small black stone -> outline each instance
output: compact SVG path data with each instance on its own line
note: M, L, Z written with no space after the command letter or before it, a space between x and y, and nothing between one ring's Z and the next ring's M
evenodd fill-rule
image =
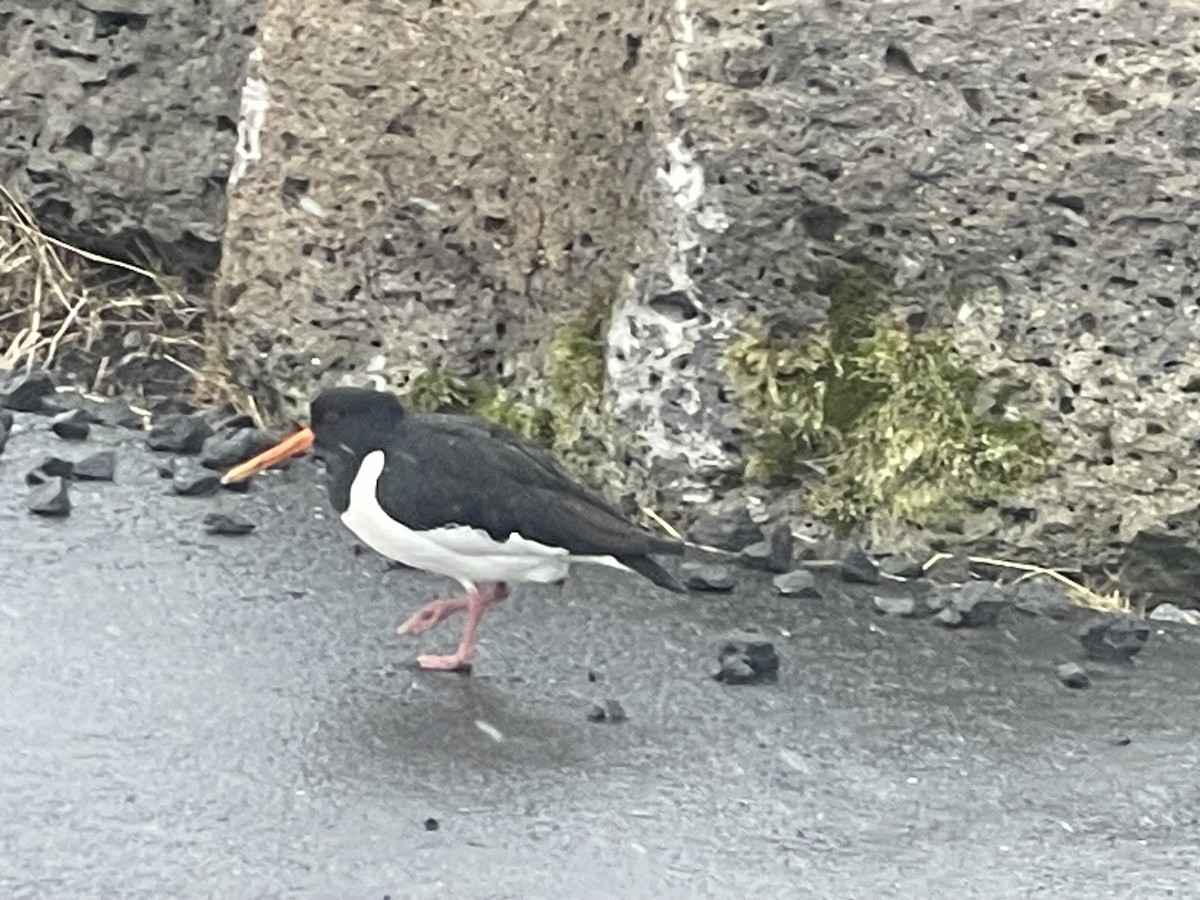
M74 412L78 414L80 420L92 424L99 422L97 414L99 404L91 398L86 397L75 390L63 390L54 392L43 398L41 405L40 412L57 416L67 412Z
M423 823L424 829L428 832L433 832L439 830L440 825L437 819L429 816Z
M847 582L872 585L879 584L881 580L878 568L873 560L860 547L852 546L841 561L840 574L843 580Z
M248 534L256 528L255 524L237 514L210 512L203 518L203 524L207 533L216 535L237 536Z
M1012 589L1015 608L1029 615L1042 616L1057 620L1063 619L1081 608L1069 600L1062 585L1043 577L1024 580L1015 585Z
M147 437L147 446L153 450L190 454L199 453L205 442L213 433L211 427L199 416L181 413L169 413L154 422Z
M627 720L627 715L621 703L614 699L605 699L605 706L608 720L614 723L620 723Z
M999 586L990 582L977 581L955 586L944 586L939 589L945 604L934 620L951 627L988 627L996 624L1002 611L1012 605L1010 600Z
M173 478L179 465L179 461L174 458L170 458L161 462L156 466L156 470L160 478L167 479Z
M879 612L886 615L907 618L915 617L919 615L918 605L914 597L877 595L872 600L874 608Z
M51 517L63 517L69 514L71 507L66 481L60 477L52 477L33 489L27 497L26 505L30 512L39 515Z
M110 481L114 480L116 459L115 450L101 450L74 464L74 471L73 476L76 480L87 481Z
M218 475L214 472L189 465L177 466L172 481L173 492L182 496L206 496L216 493L220 486Z
M688 530L688 538L696 543L732 552L739 552L751 544L763 540L765 536L760 526L755 523L745 507L738 507L728 510L703 513Z
M605 709L598 704L592 704L587 713L587 721L597 723L605 721L607 717Z
M168 397L157 402L150 410L151 414L155 418L176 414L190 415L196 411L194 405L184 399L176 397Z
M1123 616L1110 619L1104 619L1084 628L1080 635L1080 640L1088 657L1097 661L1127 663L1131 662L1133 657L1142 650L1149 638L1151 629L1149 625L1133 618Z
M43 399L54 393L55 385L52 376L43 370L38 370L25 374L12 375L0 389L0 406L17 411L26 412L41 412Z
M729 637L721 644L718 655L719 669L713 676L716 680L729 684L746 684L777 680L779 660L772 642L760 634L740 632Z
M42 484L54 477L69 479L73 477L75 465L73 461L54 456L44 457L41 463L27 474L25 480L28 485Z
M95 410L95 416L97 423L111 427L140 430L144 427L143 418L121 399L113 398L105 401L97 406Z
M1090 677L1081 666L1073 662L1069 662L1058 666L1057 672L1059 680L1068 687L1074 689L1085 689L1091 686Z
M4 452L13 424L13 416L11 412L7 410L0 410L0 453Z
M735 584L733 571L729 565L716 563L687 562L681 565L680 570L685 585L688 589L705 592L727 592L732 590Z
M777 573L786 573L791 567L794 545L794 538L789 528L781 526L773 530L769 538L744 547L739 554L739 562L748 568Z
M225 470L254 456L276 443L276 437L263 429L253 428L217 431L205 440L200 451L200 464L206 467L217 470Z
M233 412L231 410L230 414L217 421L214 430L218 432L227 431L236 431L246 429L255 428L256 424L252 416L248 414Z
M924 573L922 565L909 558L901 556L889 556L882 559L879 563L878 568L880 572L896 578L909 579L914 579L922 577Z
M87 413L81 408L77 408L60 413L54 417L51 423L51 430L60 437L67 440L84 440L90 435L90 428Z
M940 558L931 563L924 571L925 576L931 580L943 584L959 584L969 582L971 578L971 565L968 557L959 554Z
M816 598L821 596L814 575L806 569L798 569L778 575L772 580L777 591L784 596L791 596L803 598Z

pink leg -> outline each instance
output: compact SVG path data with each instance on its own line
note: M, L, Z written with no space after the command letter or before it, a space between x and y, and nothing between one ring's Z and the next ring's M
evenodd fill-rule
M480 622L487 607L506 598L509 592L508 586L504 583L496 583L489 588L479 589L466 595L467 605L467 614L459 646L453 654L445 655L423 655L418 657L417 662L422 668L448 671L470 669L473 657Z
M449 616L467 610L470 602L468 593L456 596L433 601L420 608L397 628L397 633L401 635L413 635L420 634L430 629Z

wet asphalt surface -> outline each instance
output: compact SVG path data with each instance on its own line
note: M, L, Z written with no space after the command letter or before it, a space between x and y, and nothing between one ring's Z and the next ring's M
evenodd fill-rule
M1079 657L1073 626L1012 614L998 628L954 631L880 616L846 598L778 599L766 578L746 573L734 594L677 597L604 569L577 572L564 588L525 588L486 616L474 676L415 671L417 652L452 650L459 626L452 621L417 639L398 638L394 626L449 584L354 552L354 539L330 515L315 464L307 460L257 479L247 496L171 497L140 437L100 427L81 445L48 435L46 419L20 415L0 470L0 897L17 898L662 898L729 897L924 898L1196 896L1200 805L1200 634L1183 626L1159 626L1132 668L1094 669L1091 690L1069 691L1055 677L1056 664ZM77 459L104 445L118 447L117 483L73 484L71 517L44 520L26 512L24 474L48 451ZM748 625L772 634L783 663L777 685L727 686L709 678L721 636ZM243 512L260 526L244 538L207 536L200 522L212 510ZM617 699L629 715L622 723L587 721L591 705Z

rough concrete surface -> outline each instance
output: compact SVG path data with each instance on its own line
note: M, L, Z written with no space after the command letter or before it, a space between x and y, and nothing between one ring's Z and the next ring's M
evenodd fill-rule
M71 243L127 260L145 261L166 272L203 277L214 272L220 255L220 234L226 219L225 191L236 144L238 96L261 0L206 0L190 4L166 0L115 0L99 3L70 0L0 1L0 180L29 203L44 230Z
M819 321L824 300L810 288L820 261L852 250L896 269L896 313L916 325L953 326L959 350L986 377L979 404L1041 420L1062 461L1044 485L1002 502L965 529L976 547L1056 559L1112 557L1115 544L1194 506L1200 415L1195 401L1198 282L1195 233L1200 224L1195 36L1200 4L1160 2L1004 3L981 0L953 4L905 1L880 3L774 2L730 8L726 3L691 3L687 48L689 96L678 116L706 185L692 218L699 240L690 268L694 289L711 318L686 353L707 363L675 372L657 346L643 346L636 359L673 391L678 384L702 398L710 448L730 439L736 425L711 362L740 316L757 312L786 334ZM651 413L655 402L644 381L629 389ZM1194 511L1182 527L1197 533Z
M417 672L410 664L417 651L454 643L453 625L410 643L394 636L396 623L447 584L352 551L352 538L332 520L313 462L257 479L247 496L187 498L168 495L143 437L98 426L86 446L65 448L41 420L21 413L0 463L0 683L0 809L0 894L9 898L403 898L686 898L722 896L871 898L1179 897L1195 894L1197 701L1194 688L1200 633L1185 626L1158 626L1133 666L1102 668L1081 660L1073 628L1042 618L1015 616L990 629L955 631L886 618L841 596L818 601L773 597L766 575L728 595L676 597L602 571L572 578L562 590L527 591L488 614L473 678ZM77 483L70 518L46 521L24 512L22 475L48 453L83 455L107 445L117 451L116 483ZM764 630L781 658L778 683L727 687L709 677L726 634L748 627ZM260 525L251 536L210 537L201 522L212 511L240 512ZM1093 686L1076 692L1060 684L1056 668L1068 660L1086 664ZM617 700L628 721L590 723L591 708Z
M659 2L619 0L585 4L491 3L382 4L366 0L334 5L313 0L275 0L263 12L246 122L257 127L258 158L249 158L232 189L220 298L233 325L226 339L232 362L267 407L301 399L318 377L365 379L370 372L401 386L409 376L434 367L496 380L541 368L539 349L555 326L582 312L595 298L609 304L625 283L642 227L634 201L653 167L647 146L664 75Z

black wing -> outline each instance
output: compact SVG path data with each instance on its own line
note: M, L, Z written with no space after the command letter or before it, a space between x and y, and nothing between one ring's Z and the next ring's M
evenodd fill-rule
M626 520L620 513L570 477L550 454L530 445L512 431L480 419L446 414L409 414L399 427L377 490L380 503L394 516L419 530L461 523L482 529L495 539L504 540L512 533L580 555L638 556L653 553L682 554L683 544L653 534Z

